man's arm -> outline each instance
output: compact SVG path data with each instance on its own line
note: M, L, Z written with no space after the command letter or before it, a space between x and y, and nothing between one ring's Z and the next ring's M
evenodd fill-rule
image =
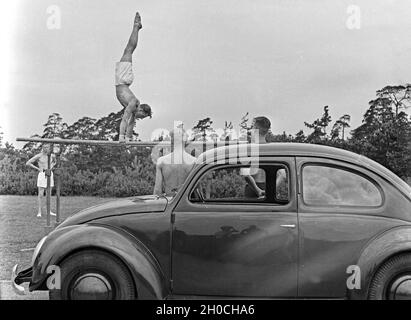
M42 171L41 170L40 168L35 166L33 163L37 162L41 156L41 154L37 154L26 162L26 165L38 171Z
M263 196L265 195L265 191L258 187L253 176L249 173L251 173L251 169L249 168L241 168L240 170L240 174L244 177L247 183L250 187L257 195L259 197Z
M164 193L163 186L163 181L162 168L161 163L157 163L156 168L156 173L155 184L153 194L156 195L161 195Z
M251 187L258 196L259 197L264 196L265 194L265 190L263 190L257 186L257 185L254 178L251 176L246 174L245 179L250 187Z
M126 138L132 140L133 138L133 132L136 121L135 117L135 113L133 112L128 122L126 133Z
M124 112L121 123L120 124L119 141L125 141L125 137L126 131L128 124L132 118L134 113L137 109L137 105L138 103L137 99L132 99L125 109Z

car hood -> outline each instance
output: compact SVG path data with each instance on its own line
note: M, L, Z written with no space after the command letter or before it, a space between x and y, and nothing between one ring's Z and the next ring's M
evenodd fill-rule
M71 225L86 223L92 220L98 219L110 216L115 216L127 214L134 214L154 212L163 212L166 208L168 202L167 198L152 195L148 196L141 196L114 200L84 209L68 217L59 227L63 227Z

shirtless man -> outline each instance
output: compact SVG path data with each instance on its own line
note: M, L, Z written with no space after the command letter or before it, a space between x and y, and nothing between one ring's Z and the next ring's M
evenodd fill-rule
M48 168L48 155L50 151L50 145L43 145L42 152L36 155L26 162L26 165L39 171L37 180L38 194L38 212L37 217L41 217L42 213L41 214L42 208L42 198L44 197L44 193L47 187L47 178L46 174L47 170L53 168L56 163L56 159L53 153L51 156L51 163L50 168ZM54 173L50 172L51 176L50 177L50 188L53 188L54 184L53 174ZM50 215L55 216L55 213L51 212L50 211ZM37 161L38 167L34 165Z
M131 35L120 62L116 63L115 77L116 95L118 100L125 109L120 126L119 139L120 142L131 141L133 136L133 129L137 118L138 119L143 119L147 117L151 118L152 114L151 107L146 104L141 104L130 89L130 85L133 83L134 77L132 69L132 55L137 46L138 40L138 35L139 31L142 27L141 18L138 12L137 12L135 17L133 29Z
M158 158L156 168L156 178L154 190L154 195L162 195L173 196L183 184L194 165L196 158L186 152L184 146L188 136L182 128L175 128L170 134L171 139L172 151L170 154Z

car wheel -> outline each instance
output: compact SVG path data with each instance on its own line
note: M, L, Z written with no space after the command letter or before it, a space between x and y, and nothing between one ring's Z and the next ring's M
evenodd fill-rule
M86 250L74 254L65 259L60 265L61 285L59 290L55 289L49 291L49 296L50 300L126 300L135 299L136 295L132 278L126 266L117 258L110 254L103 251L93 250Z
M379 269L372 280L370 288L369 299L378 300L407 300L411 299L411 254L402 254L404 255L399 255L392 258L383 264Z

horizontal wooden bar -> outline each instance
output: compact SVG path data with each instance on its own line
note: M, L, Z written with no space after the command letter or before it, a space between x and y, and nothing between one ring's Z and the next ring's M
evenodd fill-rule
M65 139L33 138L17 138L16 141L23 142L32 142L50 144L76 145L95 145L108 146L119 147L124 146L147 147L162 146L166 147L171 145L171 141L151 142L137 141L127 142L123 142L103 140L87 140L69 139ZM248 143L245 141L216 141L218 142L208 141L205 142L201 141L187 141L187 145L199 145L216 146L234 145Z

